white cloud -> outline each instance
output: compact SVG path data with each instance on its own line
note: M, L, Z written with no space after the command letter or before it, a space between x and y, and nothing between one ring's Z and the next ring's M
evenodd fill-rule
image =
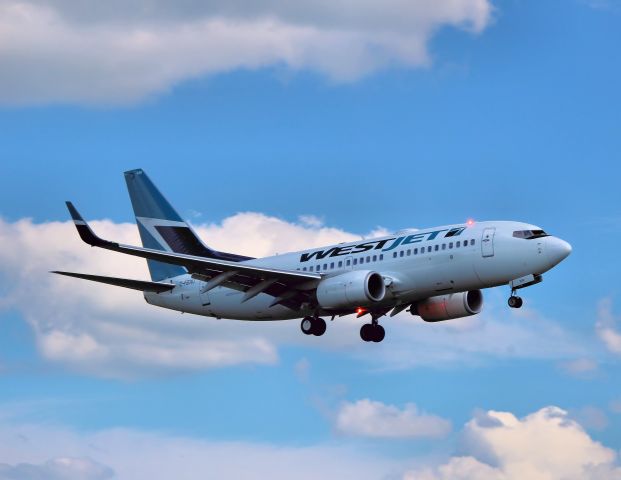
M491 411L479 415L467 423L463 431L462 454L452 458L442 465L410 472L404 478L422 480L449 480L459 479L482 480L544 480L561 479L565 480L600 479L621 479L621 470L616 464L617 456L614 451L593 440L576 421L571 419L566 411L556 407L547 407L520 419L511 413Z
M11 473L22 470L20 465L28 464L33 469L49 471L49 464L54 465L70 451L73 458L90 458L89 468L83 467L83 471L90 472L91 476L66 475L62 480L104 480L106 472L114 471L114 478L120 480L163 480L178 479L187 480L211 478L237 479L241 480L258 478L285 479L349 478L353 475L361 480L382 478L395 464L371 454L362 455L353 448L331 445L316 445L292 447L260 443L214 441L135 430L118 428L91 433L78 432L57 426L20 425L16 426L8 424L0 427L0 462L4 462L6 470ZM12 480L60 480L61 477L26 477L22 476L7 477ZM71 469L65 469L74 473L76 460L72 460Z
M439 438L448 435L451 429L450 421L437 416L420 412L415 404L411 403L406 404L403 409L377 401L363 399L352 403L344 403L337 413L335 423L336 429L341 433L354 436L382 438Z
M561 408L547 407L520 419L510 412L489 411L479 413L463 427L458 455L443 460L434 455L425 458L410 455L385 457L342 439L304 446L282 446L264 443L207 440L132 429L116 428L93 432L76 431L58 426L6 423L0 424L0 478L15 480L27 479L66 480L102 480L114 473L114 478L120 480L139 480L223 478L247 479L260 477L274 479L356 478L361 479L396 478L400 475L407 480L591 480L620 480L621 476L617 454L611 449L592 439L585 430ZM65 472L64 476L42 476L42 472ZM41 473L39 477L23 472Z
M562 370L567 373L578 378L590 378L598 369L598 363L594 360L590 358L579 358L575 359L562 362L559 365Z
M609 351L615 354L621 355L621 332L616 328L617 322L616 318L612 314L612 298L605 298L599 301L597 320L595 328L597 335Z
M294 364L294 371L297 378L302 382L306 382L308 381L311 369L311 365L307 358L303 358Z
M104 480L113 477L114 473L110 468L97 463L88 458L59 457L47 461L42 464L21 463L16 465L0 464L0 480Z
M249 69L283 65L292 70L310 69L337 81L351 81L385 66L400 65L411 68L430 64L427 45L435 31L448 25L476 33L481 32L490 22L492 8L488 0L365 0L353 3L347 0L287 2L283 0L184 2L169 2L158 0L111 1L85 4L69 0L0 0L0 104L27 104L53 102L105 103L128 103L166 90L183 80L242 68Z
M39 352L47 359L87 373L112 377L132 377L242 364L273 364L278 361L278 345L299 345L342 352L376 368L409 368L422 365L437 367L478 363L487 358L545 358L559 360L584 356L584 346L555 323L530 310L517 313L505 308L497 312L489 301L483 315L439 324L427 324L407 313L382 320L387 330L387 338L381 345L361 342L357 331L367 319L350 316L330 321L327 333L321 338L302 336L297 322L236 322L181 314L147 305L138 292L47 274L49 270L59 269L132 278L149 278L144 260L88 247L81 242L70 222L34 223L27 219L12 223L0 221L0 307L17 309L33 329ZM258 256L357 239L362 236L334 228L293 223L256 213L241 213L225 219L221 224L198 225L197 230L213 248ZM131 244L140 244L135 225L96 221L92 226L104 237ZM371 363L368 349L374 350Z

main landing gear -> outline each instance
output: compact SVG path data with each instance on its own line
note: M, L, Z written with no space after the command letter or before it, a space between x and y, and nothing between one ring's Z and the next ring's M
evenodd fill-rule
M378 322L379 317L373 316L372 319L372 323L363 325L360 330L360 336L363 341L368 342L372 342L379 343L384 339L385 335L385 330Z
M307 316L302 320L301 325L301 329L304 334L309 335L321 336L325 333L326 329L326 323L323 319L319 317L315 317Z

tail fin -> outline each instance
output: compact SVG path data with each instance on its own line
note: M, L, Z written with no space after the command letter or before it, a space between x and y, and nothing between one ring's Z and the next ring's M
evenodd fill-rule
M189 224L187 224L164 197L142 169L137 169L125 172L125 177L141 239L144 247L185 254L236 261L245 260L251 258L216 251L209 248L199 238ZM187 273L185 268L152 260L147 260L152 280L157 281Z

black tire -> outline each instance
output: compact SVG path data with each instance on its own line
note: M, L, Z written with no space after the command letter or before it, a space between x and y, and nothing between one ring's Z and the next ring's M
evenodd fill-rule
M519 308L518 305L518 303L519 297L513 295L509 297L508 302L509 307L514 308Z
M326 326L326 322L321 318L317 318L319 317L313 319L312 328L312 334L316 336L322 336L325 332L327 327Z
M518 301L517 299L517 306L516 304L515 308L519 308L518 309L522 307L523 303L523 301L521 297L517 297Z
M374 326L373 331L373 337L372 341L376 343L378 343L382 341L385 337L385 330L380 324Z
M367 342L372 341L373 335L373 326L370 324L365 324L361 327L360 332L360 336L363 341Z
M312 317L304 317L300 325L301 330L304 334L309 335L313 333L313 327L314 323Z

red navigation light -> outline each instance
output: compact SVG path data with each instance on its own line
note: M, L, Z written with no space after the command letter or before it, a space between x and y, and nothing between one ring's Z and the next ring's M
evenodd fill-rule
M359 306L356 310L356 313L360 315L360 314L364 312L364 309L360 307Z
M467 225L470 226L474 225L474 223L475 223L473 219L468 219L467 221Z

